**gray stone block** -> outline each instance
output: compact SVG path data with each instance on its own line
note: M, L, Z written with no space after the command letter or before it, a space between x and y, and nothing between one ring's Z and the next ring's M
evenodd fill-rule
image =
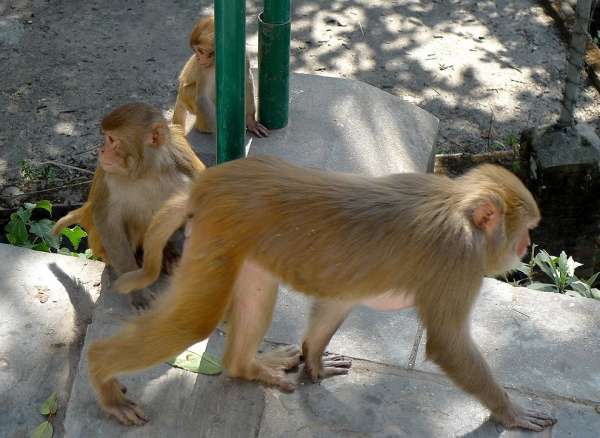
M376 175L382 175L395 172L424 172L433 170L434 146L439 120L426 111L391 94L359 81L296 73L290 75L290 102L289 123L286 128L272 131L270 136L262 139L247 137L248 155L266 154L275 155L298 164L330 170ZM187 136L196 151L207 161L214 159L215 136L197 133L193 128Z
M26 437L46 418L38 413L40 404L54 392L58 393L59 401L58 413L53 422L56 436L64 436L63 421L80 354L82 341L100 290L100 278L105 265L99 262L82 260L74 257L44 253L8 245L0 244L0 411L0 437Z
M413 345L414 340L418 325L417 315L413 308L397 312L378 312L374 310L358 306L349 316L338 330L326 350L355 358L373 361L407 368ZM285 287L281 287L271 327L266 336L267 340L279 343L300 343L307 324L310 306L310 299Z
M479 299L472 314L472 330L473 336L496 377L505 385L526 391L558 395L583 400L600 400L600 350L598 340L600 324L600 302L590 299L573 297L513 287L505 283L490 279L486 279ZM430 361L424 361L424 355L426 336L424 336L415 368L423 371L441 373L440 369Z
M366 362L355 361L349 375L324 380L318 385L307 384L299 386L295 393L285 394L272 389L266 389L265 410L259 433L259 438L292 437L304 438L363 437L375 438L394 437L525 437L533 434L518 430L505 430L499 425L489 420L489 412L476 400L468 396L442 377L420 372L401 370ZM600 417L591 406L538 397L532 398L515 391L509 391L524 406L542 406L557 414L559 421L553 428L540 436L573 436L591 438L596 436L600 426Z

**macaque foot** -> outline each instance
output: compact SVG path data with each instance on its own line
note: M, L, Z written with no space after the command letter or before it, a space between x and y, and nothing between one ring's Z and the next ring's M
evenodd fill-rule
M323 357L316 361L313 361L308 358L305 358L305 371L308 375L313 383L317 383L321 379L339 375L347 375L352 364L352 361L344 356L325 352Z
M247 120L246 124L247 126L247 130L252 134L259 138L266 137L269 135L269 130L263 125L257 121L252 117L248 117Z
M112 379L101 385L99 391L99 399L102 409L110 415L114 416L120 423L130 426L135 425L142 425L146 423L148 419L136 403L125 397L126 388L115 379Z
M155 294L148 288L143 289L137 290L130 292L129 296L130 304L134 310L139 311L149 310L151 304L155 297Z
M258 360L265 366L287 371L297 367L301 361L301 351L299 347L295 345L291 345L276 349L270 352L259 355Z
M168 243L165 247L163 253L163 268L164 272L168 275L172 275L174 271L181 256L181 254L173 244Z
M275 386L284 391L289 392L294 391L296 387L296 382L287 377L286 371L297 367L300 362L301 352L297 346L287 346L267 353L261 354L255 358L253 362L247 366L240 368L233 366L228 366L228 373L230 377L236 377L248 380L255 380L271 386Z
M527 408L523 408L513 405L509 412L499 415L493 415L493 417L505 427L509 429L512 428L521 428L534 431L541 431L547 427L554 425L557 420L555 417L541 409L535 408L531 409Z

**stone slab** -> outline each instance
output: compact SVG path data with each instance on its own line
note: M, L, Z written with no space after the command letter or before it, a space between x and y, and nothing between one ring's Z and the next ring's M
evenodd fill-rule
M98 406L88 378L87 351L93 341L115 334L127 320L135 316L124 299L111 290L106 276L101 295L93 315L93 322L88 329L65 420L66 438L95 437L155 437L174 436L223 437L254 436L258 428L264 404L264 396L261 387L255 384L230 379L224 376L209 376L199 375L163 364L131 375L123 376L121 380L128 390L128 394L140 404L151 422L142 427L129 427L123 426L103 413ZM223 333L215 332L208 343L207 351L218 358L223 354Z
M442 377L421 372L402 370L367 362L355 361L349 375L323 380L320 385L304 384L293 393L287 394L271 389L266 389L265 410L258 438L293 437L301 438L366 437L372 438L395 437L506 437L515 438L535 435L521 430L505 430L499 425L489 420L489 412L474 399L468 396ZM543 406L551 410L558 418L558 422L553 428L535 436L550 437L576 436L589 438L596 437L600 426L600 417L591 406L556 399L532 398L515 391L508 391L524 406Z
M45 419L38 412L40 406L53 392L57 392L59 400L58 414L53 421L56 436L63 436L63 420L87 325L91 318L93 307L100 291L100 280L104 267L103 263L78 259L74 257L43 253L0 243L0 437L26 437Z
M380 312L360 306L353 311L338 330L326 350L354 358L373 361L401 367L408 367L418 326L418 319L414 309L409 309L398 312ZM266 336L267 340L279 343L301 343L303 333L307 325L310 306L310 299L285 287L281 287L270 330Z
M496 376L503 384L529 392L552 394L600 403L600 345L598 337L600 333L600 301L536 291L524 288L516 288L497 280L485 279L482 294L475 307L472 316L472 334ZM423 371L441 373L440 369L430 361L424 361L426 336L423 336L415 368Z
M438 119L422 109L398 97L362 82L316 75L291 73L290 78L290 98L289 125L283 129L271 131L271 135L266 138L247 137L246 147L248 155L266 154L275 155L298 164L330 170L376 175L382 175L395 172L424 172L433 170L434 146L438 128ZM214 161L215 139L214 135L200 134L193 129L188 133L188 138L200 156L210 164Z

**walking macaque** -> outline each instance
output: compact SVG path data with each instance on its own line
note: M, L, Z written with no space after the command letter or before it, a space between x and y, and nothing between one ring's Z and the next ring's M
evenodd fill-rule
M168 295L150 312L134 320L124 331L92 345L88 355L91 381L104 410L126 424L141 424L148 420L137 405L125 397L116 375L143 369L165 360L210 335L228 308L228 332L224 364L230 376L259 381L291 391L295 385L283 371L299 363L298 350L292 347L266 355L255 354L270 323L280 281L315 299L302 347L305 369L313 381L348 371L346 361L323 361L323 352L335 332L354 306L364 304L383 311L415 306L426 328L428 337L426 349L428 358L436 362L458 386L481 401L504 426L540 430L556 422L550 414L517 406L495 379L470 335L469 316L484 276L499 274L515 268L530 244L529 231L537 225L541 215L531 194L513 174L494 165L483 165L456 179L428 174L394 174L382 177L371 177L304 169L274 158L256 157L233 161L203 172L192 187L187 204L183 196L171 205L173 221L144 241L152 250L152 267L119 280L122 290L128 290L134 282L151 282L165 237L186 219L191 229Z
M215 65L214 17L206 17L200 19L193 28L190 38L190 46L194 53L188 60L182 70L179 77L179 87L173 117L173 123L182 126L185 132L187 110L196 116L195 128L201 132L212 133L216 131L216 88ZM253 79L248 58L246 57L245 101L246 125L249 132L259 137L266 137L269 133L268 129L256 120L255 98Z
M159 110L142 103L131 103L115 109L102 120L101 125L105 140L99 151L99 160L87 201L82 207L71 212L57 222L52 231L56 235L65 227L79 222L87 231L89 246L95 254L112 266L118 275L137 269L136 253L143 245L143 238L154 214L171 195L188 191L190 183L205 167L195 154L179 126L169 126ZM149 290L142 288L129 294L133 308L146 308L152 295ZM164 249L169 254L174 251L168 246Z

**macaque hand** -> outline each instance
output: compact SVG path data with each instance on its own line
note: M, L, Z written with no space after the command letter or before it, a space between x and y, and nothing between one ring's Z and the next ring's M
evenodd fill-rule
M149 309L151 304L155 297L155 294L148 288L144 288L142 289L136 290L129 293L130 305L137 311L143 311Z
M252 117L248 117L246 121L247 130L254 135L260 138L269 136L269 130L263 125L257 121Z

